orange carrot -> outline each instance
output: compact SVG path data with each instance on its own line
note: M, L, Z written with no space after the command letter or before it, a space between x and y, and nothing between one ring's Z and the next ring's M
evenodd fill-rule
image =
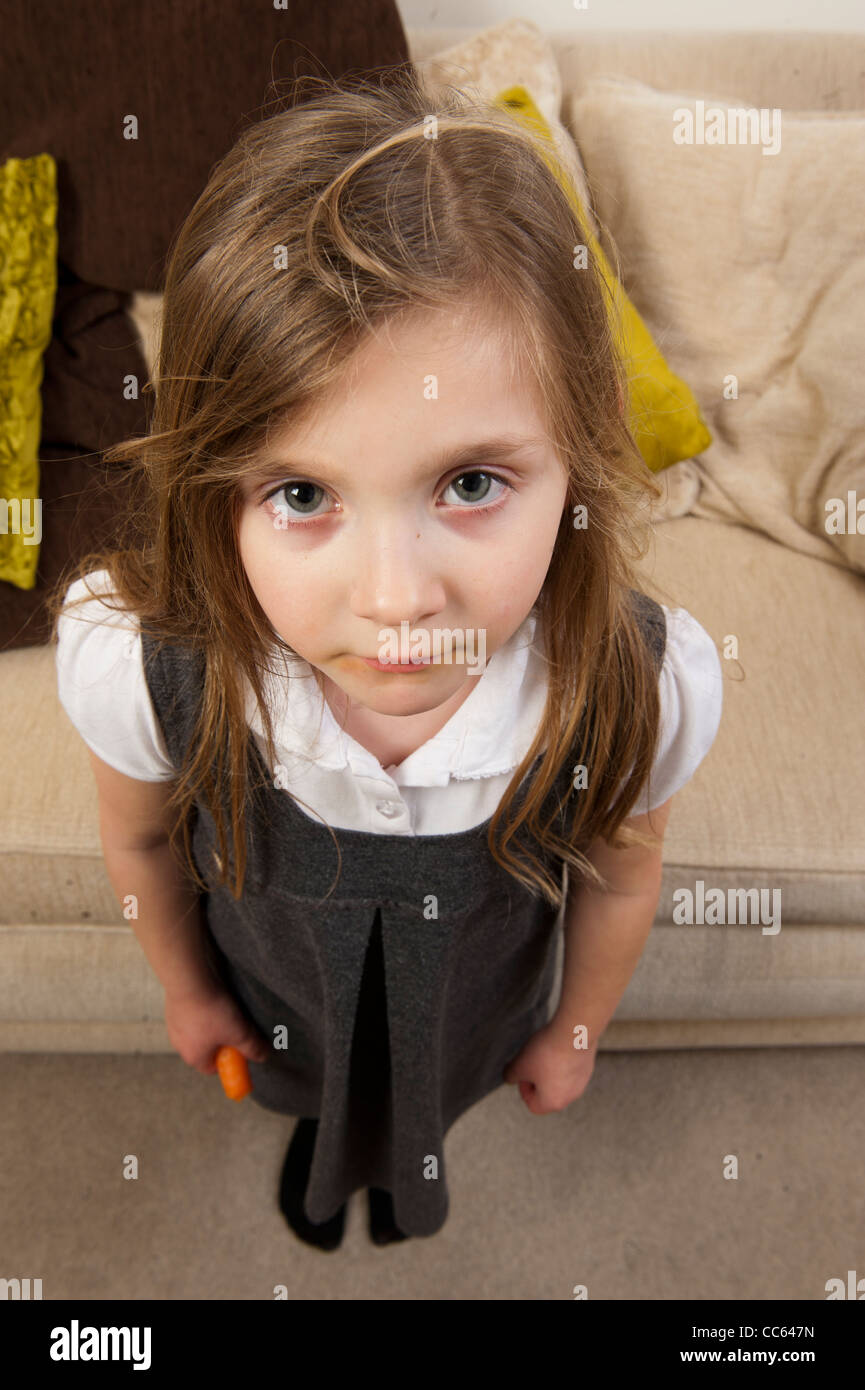
M226 1045L219 1048L216 1055L216 1065L226 1096L231 1099L240 1101L253 1089L246 1059L236 1047Z

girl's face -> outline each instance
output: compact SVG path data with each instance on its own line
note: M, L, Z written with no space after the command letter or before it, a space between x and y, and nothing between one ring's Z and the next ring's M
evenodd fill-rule
M538 401L525 380L512 379L494 330L469 312L405 317L357 349L340 384L321 405L312 424L272 436L271 456L244 480L238 534L239 550L251 587L276 634L348 698L348 704L381 715L419 715L448 703L453 708L473 691L485 663L511 637L531 611L547 575L567 491L566 471L546 436ZM431 658L409 670L374 668L365 658L404 662L409 655Z

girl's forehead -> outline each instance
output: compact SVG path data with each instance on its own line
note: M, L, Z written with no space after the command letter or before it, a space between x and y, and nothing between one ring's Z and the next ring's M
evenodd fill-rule
M288 457L329 452L328 441L334 420L337 438L360 412L366 428L378 405L389 421L389 405L405 400L405 378L420 372L422 377L435 376L450 395L451 408L437 411L437 424L465 416L466 409L501 400L521 433L531 415L533 427L544 414L535 373L507 315L495 315L490 307L468 304L464 307L433 309L412 307L374 326L345 359L335 378L325 390L294 412L274 413L266 436L250 455L241 481L245 491L284 469Z
M482 315L468 306L463 312L455 309L412 311L378 325L362 339L345 362L339 377L328 393L327 399L343 403L374 374L404 375L416 372L437 374L450 369L461 382L469 375L480 375L508 390L517 390L522 382L533 389L534 376L526 346L526 339L510 316L496 315L489 310Z
M433 342L440 344L451 342L457 347L469 338L474 342L492 340L507 344L517 335L517 321L514 311L506 304L496 305L492 299L469 298L439 305L408 304L386 315L360 333L351 357L356 357L376 348L393 350Z

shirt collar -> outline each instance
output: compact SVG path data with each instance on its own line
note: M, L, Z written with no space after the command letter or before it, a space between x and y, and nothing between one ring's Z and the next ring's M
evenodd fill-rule
M397 786L444 786L452 779L465 780L512 772L525 755L537 731L546 701L547 685L543 653L536 649L537 618L534 609L505 645L490 658L480 676L471 678L477 686L443 727L388 774ZM275 665L265 678L265 688L272 715L276 751L315 762L318 768L381 777L380 764L372 754L339 727L316 682L309 663L296 656L285 656L274 646ZM247 688L247 715L251 728L263 738L263 728L252 690Z

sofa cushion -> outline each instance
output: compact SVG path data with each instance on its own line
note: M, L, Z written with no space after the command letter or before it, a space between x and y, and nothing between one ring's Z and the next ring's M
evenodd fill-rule
M716 739L694 779L677 794L664 846L669 886L693 887L696 876L708 870L718 886L783 888L784 921L865 924L865 734L859 694L865 684L865 588L860 575L843 568L817 563L800 552L774 544L753 529L688 516L657 526L653 545L639 567L646 592L668 604L673 600L689 610L716 641L725 678L723 715ZM672 901L664 900L665 918L672 920Z
M642 83L595 77L568 108L594 197L596 214L619 248L626 282L638 307L693 386L715 439L699 460L701 487L692 514L752 526L804 555L865 570L865 529L837 537L826 532L826 502L865 484L862 456L865 415L860 366L865 357L865 247L860 230L865 220L865 114L766 111L772 123L750 139L732 140L732 107L749 108L747 97L657 91ZM711 108L719 108L722 143L697 142L697 135L711 125ZM678 143L683 110L695 116L695 143Z

